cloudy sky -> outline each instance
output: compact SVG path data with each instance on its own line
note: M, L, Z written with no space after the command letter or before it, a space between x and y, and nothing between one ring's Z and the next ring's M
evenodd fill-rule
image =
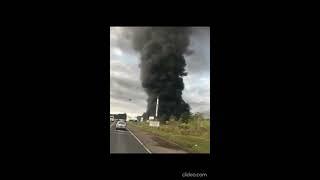
M139 62L139 54L134 51L128 38L126 38L126 32L129 30L124 27L110 27L110 112L114 113L125 112L132 116L142 115L142 113L146 111L147 103L147 96L141 85L140 78L140 70L138 66ZM210 29L203 27L197 27L190 38L190 47L194 52L194 53L185 57L187 65L186 70L189 75L184 77L185 88L183 92L183 99L191 106L191 112L200 112L208 117L210 113Z

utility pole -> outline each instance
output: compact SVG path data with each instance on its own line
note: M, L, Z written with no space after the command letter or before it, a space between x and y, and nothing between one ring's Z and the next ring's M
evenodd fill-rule
M158 118L158 113L159 99L159 95L157 98L156 109L156 113L154 119L151 121L149 121L149 126L155 127L159 127L160 126L160 122Z
M157 97L156 110L156 115L155 115L158 120L158 108L159 100L159 96Z
M157 98L156 108L156 112L155 117L151 120L149 122L149 126L154 127L159 127L160 125L160 121L158 119L158 109L159 99L159 95Z

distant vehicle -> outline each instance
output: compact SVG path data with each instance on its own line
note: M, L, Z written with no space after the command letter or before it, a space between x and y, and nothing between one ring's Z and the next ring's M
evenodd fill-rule
M112 115L115 122L116 120L116 122L120 120L124 120L125 122L127 119L127 114L125 113L121 114L110 114L110 118Z
M126 122L122 121L118 121L116 125L116 130L120 129L124 129L125 130L127 125Z
M127 121L131 121L136 122L138 121L137 117L132 116L128 116L127 119Z
M127 119L127 114L125 113L123 114L117 114L117 119L120 121L126 121Z
M129 121L137 122L139 120L135 119L130 119Z
M143 117L141 116L137 116L137 121L142 122L143 122Z

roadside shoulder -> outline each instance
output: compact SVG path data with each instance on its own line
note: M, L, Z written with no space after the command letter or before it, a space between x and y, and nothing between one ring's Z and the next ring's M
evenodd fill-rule
M188 152L184 150L176 144L168 141L160 137L150 133L142 130L138 127L135 126L131 124L128 124L128 128L141 140L146 147L150 149L152 153L188 153Z

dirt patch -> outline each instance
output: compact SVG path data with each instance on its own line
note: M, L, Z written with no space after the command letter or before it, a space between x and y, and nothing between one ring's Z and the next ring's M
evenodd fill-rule
M159 144L159 146L172 149L178 150L182 149L180 147L171 143L169 143L169 142L162 139L156 136L154 136L151 138Z

